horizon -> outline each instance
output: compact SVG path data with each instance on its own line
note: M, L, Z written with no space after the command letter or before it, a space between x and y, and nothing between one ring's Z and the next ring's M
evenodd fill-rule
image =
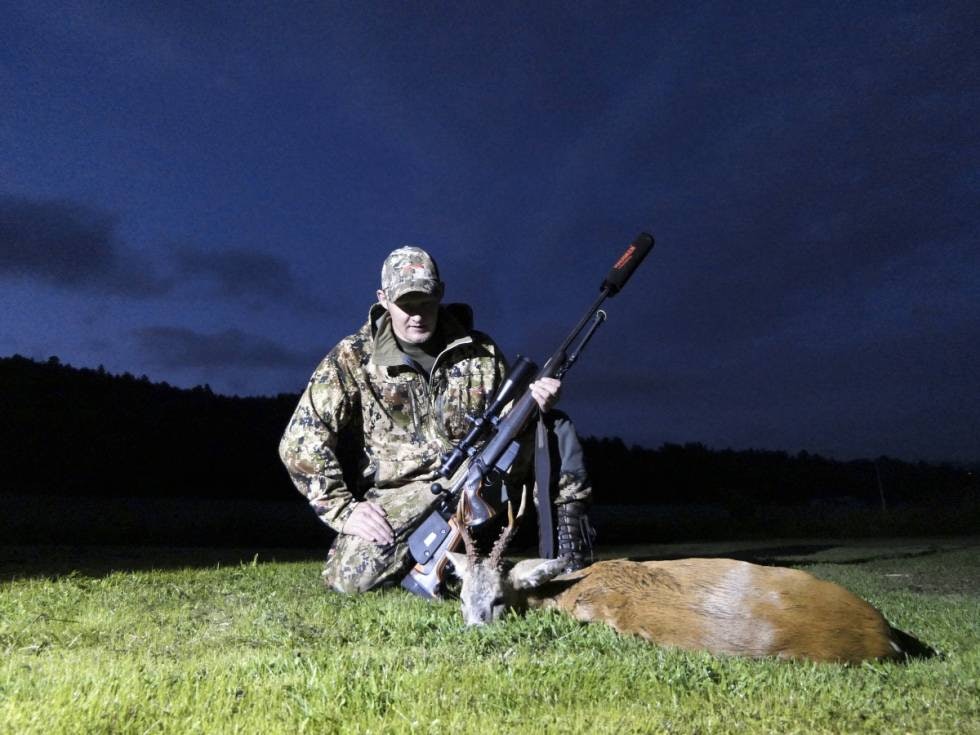
M630 450L657 451L669 446L689 447L694 446L702 447L710 452L755 452L784 454L794 459L804 454L814 458L822 458L845 464L886 460L912 464L922 462L929 465L973 470L980 469L980 454L973 460L954 460L938 458L914 459L888 455L843 457L823 454L802 448L794 451L777 447L756 447L714 446L698 440L674 441L667 439L658 446L647 446L628 442L619 436L581 434L582 441L620 441ZM81 372L89 371L112 378L142 382L183 392L206 391L214 397L232 400L278 400L282 398L298 398L300 391L261 395L247 395L229 394L216 391L207 384L188 386L176 385L164 380L157 380L146 374L135 375L129 372L115 373L105 369L105 365L91 366L80 366L64 361L57 355L52 355L44 360L17 354L0 357L0 361L16 359L26 360L36 365L51 365Z

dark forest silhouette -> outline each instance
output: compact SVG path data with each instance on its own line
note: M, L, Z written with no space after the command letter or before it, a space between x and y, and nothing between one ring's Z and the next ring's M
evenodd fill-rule
M207 385L187 390L127 374L114 376L101 369L77 369L51 357L46 363L15 356L0 359L0 462L3 493L29 496L228 499L302 502L277 457L278 441L299 397L293 393L269 397L231 397L214 394ZM977 467L907 462L885 457L869 460L837 461L804 452L713 450L699 444L666 444L656 449L627 446L622 440L586 438L583 443L598 505L710 506L723 509L730 523L751 525L762 508L793 506L815 509L846 506L887 512L903 506L976 508ZM357 452L355 441L341 441L349 469Z

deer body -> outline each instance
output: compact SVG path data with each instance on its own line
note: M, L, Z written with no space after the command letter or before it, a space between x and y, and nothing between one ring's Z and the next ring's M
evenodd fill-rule
M714 654L844 662L931 655L935 652L911 636L891 627L878 610L843 587L795 569L764 566L722 557L638 562L625 559L603 561L564 575L567 559L527 559L505 572L501 556L515 530L515 517L508 505L508 525L487 558L481 558L463 522L459 529L468 554L447 553L462 583L460 594L463 616L467 625L481 625L499 619L508 609L555 608L583 622L603 621L620 633L637 635L652 643L687 650L704 650ZM527 494L523 495L517 518L523 514Z
M467 564L467 558L457 554L453 561L464 582L460 594L466 623L482 624L499 618L505 609L554 608L585 622L604 622L620 633L637 635L652 643L687 650L704 650L714 654L846 662L920 655L922 651L908 650L908 643L923 645L890 625L873 606L837 584L817 579L806 572L727 559L696 558L667 561L638 562L622 559L599 562L576 572L557 576L565 560L524 560L506 574L481 560Z
M690 650L705 650L717 654L854 662L901 655L901 649L891 636L891 627L876 609L844 588L798 570L757 565L730 559L684 559L673 561L637 562L622 560L603 561L527 592L527 606L557 608L581 621L603 621L621 633L634 634L656 644Z

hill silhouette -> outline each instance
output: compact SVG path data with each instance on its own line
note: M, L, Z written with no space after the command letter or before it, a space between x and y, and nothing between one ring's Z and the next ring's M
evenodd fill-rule
M9 491L77 496L128 496L286 498L293 491L277 457L278 439L296 403L296 396L284 395L268 398L244 398L215 395L207 385L185 390L128 374L116 376L99 369L76 369L53 358L42 364L18 356L0 359L0 437L4 483Z
M31 495L220 498L294 500L299 496L278 459L278 441L299 397L295 393L269 397L217 396L207 385L185 390L141 376L108 374L104 369L74 368L53 357L43 363L16 355L0 359L0 453L4 491ZM629 447L619 438L586 438L583 442L598 504L721 504L736 518L762 506L809 503L835 498L870 507L907 503L961 503L977 497L977 468L903 461L882 456L873 460L837 461L804 452L712 450L700 444L666 444L656 449ZM348 472L353 471L358 451L354 438L341 438L340 451Z

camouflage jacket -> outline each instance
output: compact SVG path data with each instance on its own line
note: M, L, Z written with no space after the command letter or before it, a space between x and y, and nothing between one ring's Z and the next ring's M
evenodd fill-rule
M342 340L318 365L303 393L281 441L278 451L293 481L325 523L339 532L353 509L354 493L347 487L335 452L339 433L346 428L361 436L363 448L360 471L365 486L371 486L368 497L385 505L384 498L411 483L436 481L441 454L464 436L469 427L467 414L481 414L506 373L504 356L489 337L471 329L472 311L467 305L453 304L440 308L438 326L447 342L428 376L398 348L387 311L375 303L365 324L358 332Z

